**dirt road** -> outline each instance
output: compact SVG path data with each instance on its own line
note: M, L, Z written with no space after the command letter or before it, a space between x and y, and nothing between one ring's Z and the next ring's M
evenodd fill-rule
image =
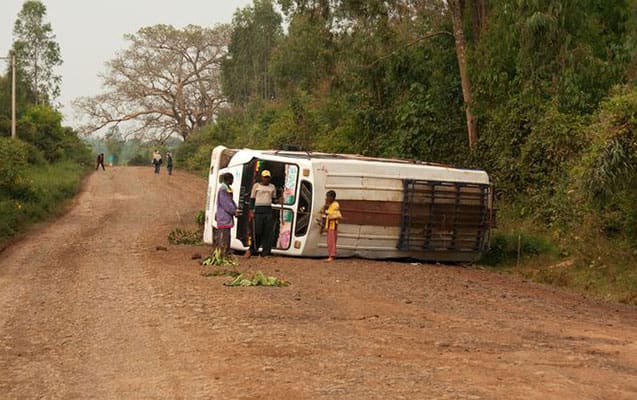
M204 277L191 254L209 251L206 247L168 246L167 233L176 226L190 228L196 211L204 207L206 182L190 175L154 176L150 168L112 168L92 174L71 210L59 220L35 229L29 236L0 254L0 399L500 399L637 399L637 308L602 303L476 268L342 259L331 265L314 259L275 258L242 260L240 268L259 269L292 281L288 288L233 288L222 286L227 277ZM155 246L166 246L168 251L158 251Z

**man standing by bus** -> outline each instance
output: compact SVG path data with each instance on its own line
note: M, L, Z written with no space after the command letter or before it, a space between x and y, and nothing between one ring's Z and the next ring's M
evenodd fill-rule
M269 170L263 170L261 173L261 180L253 185L250 198L253 220L253 234L250 251L250 255L257 255L260 247L262 247L262 256L270 256L273 242L274 224L273 211L271 205L276 200L277 194L275 186L271 183L271 175Z
M240 212L238 209L236 204L233 199L233 192L231 187L234 180L232 173L225 173L223 176L223 182L218 191L217 198L217 210L215 216L215 220L217 224L217 228L215 232L215 243L216 247L221 249L225 255L230 254L230 246L231 240L230 233L231 229L234 225L234 217L239 216Z

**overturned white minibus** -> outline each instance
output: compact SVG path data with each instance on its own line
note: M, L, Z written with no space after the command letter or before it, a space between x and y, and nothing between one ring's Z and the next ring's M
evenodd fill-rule
M205 215L204 243L212 243L215 226L216 198L221 175L228 172L234 175L233 198L242 210L248 210L251 190L262 170L268 169L282 199L281 204L272 205L275 221L273 253L286 255L318 257L327 255L326 240L317 219L327 191L334 190L343 216L339 229L337 249L339 257L356 256L367 258L411 258L434 261L476 261L488 247L489 233L494 221L493 192L487 173L480 170L454 168L446 166L390 159L373 158L354 155L274 150L229 149L218 145L212 152ZM249 249L251 228L247 212L243 212L231 232L231 247L236 250Z

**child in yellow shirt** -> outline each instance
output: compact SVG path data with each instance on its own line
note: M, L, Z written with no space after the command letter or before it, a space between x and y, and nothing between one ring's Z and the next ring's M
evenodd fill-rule
M334 191L331 190L326 193L326 202L320 210L325 222L324 230L326 231L327 240L328 256L327 262L332 262L336 256L337 231L339 222L342 218L339 203L335 201L336 195Z

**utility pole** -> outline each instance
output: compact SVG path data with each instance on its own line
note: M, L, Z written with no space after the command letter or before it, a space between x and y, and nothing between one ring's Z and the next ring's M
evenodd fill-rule
M11 135L12 139L17 139L16 130L16 58L15 51L12 50L11 53L12 75L12 95L11 100L12 114Z

